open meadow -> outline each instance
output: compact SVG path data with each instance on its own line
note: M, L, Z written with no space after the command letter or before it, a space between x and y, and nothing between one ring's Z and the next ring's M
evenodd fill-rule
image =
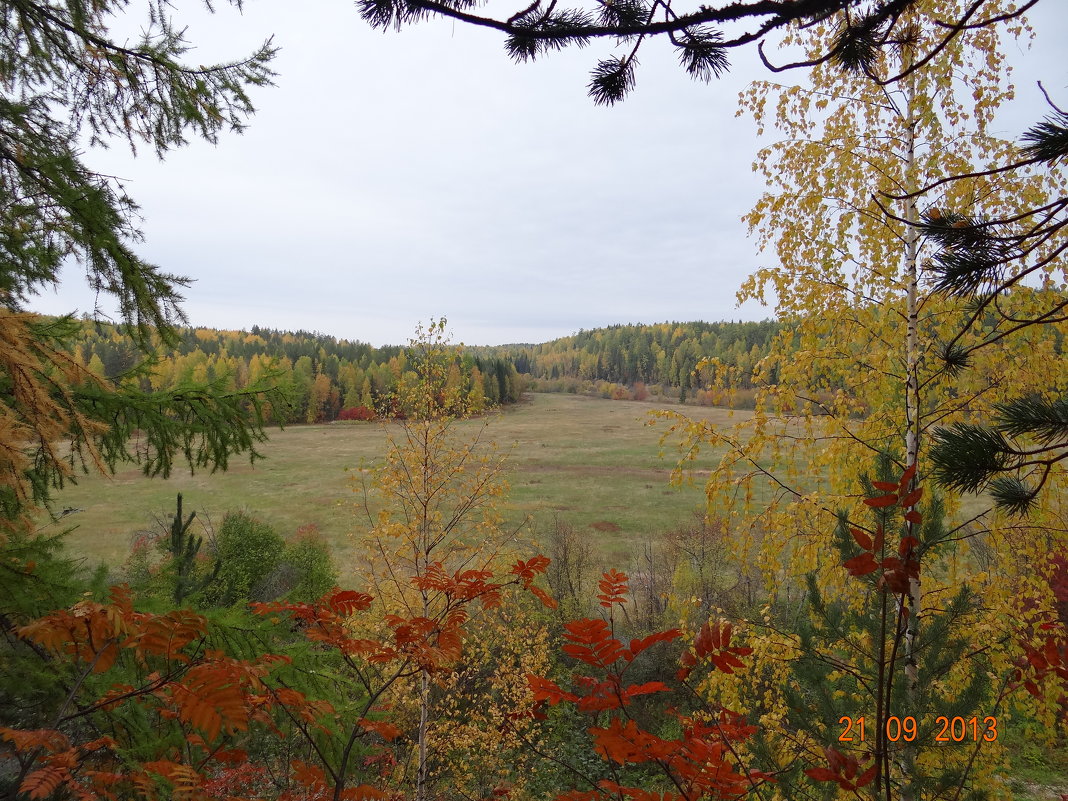
M692 520L694 512L704 508L701 484L673 488L669 483L675 455L669 444L660 458L659 438L666 424L647 425L650 410L665 408L728 425L751 414L746 411L596 399L575 395L530 393L523 402L500 413L457 423L457 432L473 436L485 424L484 438L509 454L509 491L501 506L507 522L514 527L527 520L526 537L534 537L558 515L594 540L594 554L601 563L626 568L638 544ZM217 526L227 511L243 510L274 526L278 532L289 537L301 526L315 525L333 548L343 574L353 545L353 535L367 529L360 478L383 456L386 427L378 423L346 423L275 428L260 449L265 458L254 465L235 460L225 474L176 472L168 480L145 478L134 465L110 477L86 475L57 494L56 509L79 509L49 528L77 526L67 540L71 552L85 558L88 564L119 565L126 559L136 532L162 529L156 519L173 514L176 493L183 492L185 509ZM709 464L714 456L705 453L702 461Z

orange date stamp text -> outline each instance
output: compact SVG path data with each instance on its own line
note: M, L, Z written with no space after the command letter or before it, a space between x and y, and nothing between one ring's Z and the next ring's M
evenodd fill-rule
M935 717L935 724L932 730L934 743L980 742L978 741L994 742L998 737L997 720L994 716L979 717L943 716ZM885 720L885 740L889 742L914 742L919 735L919 728L915 717L909 716L902 717L890 716ZM844 728L838 738L838 742L864 742L872 733L866 727L866 717L842 716L837 723Z

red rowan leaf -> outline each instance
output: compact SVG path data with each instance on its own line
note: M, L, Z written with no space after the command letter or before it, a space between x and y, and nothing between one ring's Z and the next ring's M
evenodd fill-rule
M677 629L672 629L664 631L657 632L641 639L632 639L629 645L629 653L628 660L632 659L654 644L661 642L668 642L681 637L681 632Z
M709 660L724 673L733 674L735 669L745 668L745 664L733 654L728 651L723 651L718 654L709 655Z
M906 594L909 590L909 582L907 577L902 573L898 571L890 571L883 574L880 578L878 585L892 593L898 595ZM907 613L907 608L902 611Z
M146 654L158 655L169 661L174 660L188 662L190 657L180 652L182 648L200 638L205 634L207 626L206 618L188 610L173 610L165 614L153 617L145 621L141 631L134 639L134 645L138 654L142 657Z
M326 777L322 768L299 760L294 760L290 763L293 774L293 779L298 783L310 790L316 790L325 789L326 785Z
M871 552L866 551L845 561L843 565L850 574L857 577L867 575L878 569L878 565L875 560Z
M829 765L830 769L836 773L840 773L842 769L846 767L848 758L843 754L832 747L823 747L824 753Z
M903 492L916 474L917 470L916 464L914 463L906 468L906 469L903 473L898 486L899 487L898 491Z
M105 672L113 666L119 654L118 642L112 640L101 650L95 658L93 669L93 673L101 673Z
M870 507L875 508L879 508L888 507L896 504L898 500L898 496L895 494L889 494L873 498L866 498L863 502Z
M665 692L670 691L670 688L662 682L658 681L654 681L636 685L630 685L624 688L622 695L627 699L640 695L650 694L658 692Z
M904 518L907 522L919 525L922 521L922 514L914 510L911 510L905 513Z
M362 718L357 722L364 730L376 733L384 739L391 742L402 734L401 729L394 724L387 721L375 721Z
M861 530L856 528L850 528L850 532L857 544L863 549L867 551L873 551L873 542L869 535Z
M71 774L67 767L55 765L50 765L27 774L20 787L20 792L26 794L31 799L44 799L52 796L62 783L69 779Z
M527 561L519 561L509 570L512 574L517 576L525 586L529 585L537 574L543 573L547 568L550 563L549 559L541 554Z
M625 604L628 590L628 578L626 574L613 569L604 573L598 583L600 594L597 596L602 607L608 608L615 604Z
M883 481L873 481L872 485L874 488L884 492L896 492L899 487L899 483L896 481L891 482Z
M856 785L858 789L870 784L875 778L877 770L877 763L873 763L867 770L863 772L857 780Z
M624 656L625 650L619 640L611 637L611 631L607 622L601 619L582 619L565 624L564 637L573 642L563 646L562 650L570 656L593 665L608 668L617 660Z
M1050 666L1042 654L1034 651L1028 651L1026 654L1026 658L1035 669L1039 671L1045 671Z
M706 621L702 626L697 635L694 641L694 647L698 657L703 657L707 655L714 649L720 648L720 634L718 621L713 627Z
M40 748L50 753L56 753L70 749L72 745L66 735L59 731L50 729L24 730L0 727L0 738L13 744L15 751L20 752L34 751Z
M221 749L214 752L214 759L219 762L230 765L239 765L248 762L248 753L245 749L236 748L234 749Z
M227 670L228 665L217 663L204 663L190 670L181 681L170 686L170 692L176 706L178 718L200 730L208 741L214 741L224 729L229 733L247 730L249 718L242 689L233 673Z
M88 753L93 751L105 749L113 750L119 747L118 742L113 738L107 735L103 735L83 744L80 748L83 753Z
M556 609L558 606L557 601L550 596L543 590L535 585L531 584L528 588L533 595L545 606L550 609Z
M333 593L326 598L327 605L337 614L349 617L357 611L364 611L370 608L373 597L364 593L348 590Z
M916 505L922 497L923 493L923 487L918 487L900 499L899 506L903 508L910 508Z
M918 546L919 542L917 538L910 536L904 536L899 544L898 553L903 558Z
M821 767L816 768L810 768L805 770L804 773L814 780L817 781L838 781L838 775L827 768Z
M552 681L529 673L526 678L533 697L535 701L546 701L551 705L555 705L564 699L573 703L579 700L578 696L565 691Z

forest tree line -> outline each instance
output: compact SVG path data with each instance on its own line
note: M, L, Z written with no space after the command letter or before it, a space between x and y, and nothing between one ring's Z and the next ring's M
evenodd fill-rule
M778 321L766 320L759 322L665 322L654 324L628 324L585 330L541 344L508 345L477 350L493 356L508 358L519 373L529 377L531 388L541 391L595 394L620 399L644 399L647 388L653 388L652 394L676 393L685 400L688 396L700 402L704 399L706 379L699 367L703 362L716 360L737 375L739 390L750 390L759 364L786 328Z
M395 417L405 412L396 405L397 383L410 369L404 347L396 346L379 347L306 331L284 332L253 326L249 332L200 328L179 328L179 341L174 347L157 348L154 361L146 361L134 341L115 327L86 321L74 355L83 365L97 375L113 381L135 381L143 391L161 391L191 384L220 384L224 389L239 390L265 382L280 387L284 401L267 405L268 422L284 424L331 422L340 419L371 419L375 417ZM452 382L461 388L468 409L475 412L519 400L524 384L511 361L500 356L462 354L453 366Z

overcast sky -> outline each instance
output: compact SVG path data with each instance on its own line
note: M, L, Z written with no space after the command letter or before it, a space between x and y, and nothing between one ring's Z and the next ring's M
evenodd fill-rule
M753 79L768 77L750 52L734 51L732 73L711 84L694 83L682 72L670 47L655 41L643 48L635 93L613 108L596 107L586 94L587 72L607 51L602 43L517 66L506 57L500 34L440 20L386 33L371 30L347 0L246 0L244 14L221 4L215 16L179 9L195 49L187 60L208 63L246 55L271 34L282 49L274 64L278 85L254 93L258 111L244 136L223 135L217 147L197 141L159 161L147 150L135 160L121 146L88 155L90 167L121 177L144 213L142 255L165 270L195 278L184 307L193 325L223 328L303 329L379 345L406 343L417 323L446 315L455 339L470 344L540 342L600 325L671 320L764 319L772 309L735 306L734 291L760 261L740 219L761 192L750 167L758 146L752 121L735 117L738 93ZM1044 113L1037 78L1061 101L1068 99L1068 3L1045 0L1031 17L1038 34L1032 51L1014 54L1019 102L1005 114L1005 136L1015 138ZM94 302L76 266L66 271L60 291L39 296L31 306L44 313L91 312Z

